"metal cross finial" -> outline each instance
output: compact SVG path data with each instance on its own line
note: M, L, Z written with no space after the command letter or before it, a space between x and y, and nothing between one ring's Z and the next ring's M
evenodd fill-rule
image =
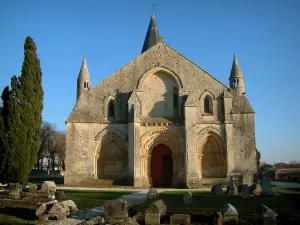
M157 4L153 4L152 7L153 5L153 12L154 14L155 7Z

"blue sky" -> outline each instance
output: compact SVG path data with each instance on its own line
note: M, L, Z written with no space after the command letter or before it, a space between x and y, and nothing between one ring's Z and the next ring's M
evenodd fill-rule
M43 73L44 101L43 119L54 124L61 130L65 130L65 121L75 104L76 92L76 81L83 58L86 55L91 79L91 86L93 86L140 54L152 11L152 4L157 3L155 13L159 31L165 42L227 85L234 53L236 53L244 75L247 95L256 112L255 119L257 148L262 152L262 159L270 163L282 161L300 160L298 133L300 126L298 115L300 111L299 89L300 79L299 69L300 59L300 1L254 0L194 0L177 1L147 0L90 1L68 0L37 1L39 0L16 1L0 0L0 7L0 86L1 90L10 83L10 79L13 74L20 74L23 57L23 46L26 36L31 36L36 43Z

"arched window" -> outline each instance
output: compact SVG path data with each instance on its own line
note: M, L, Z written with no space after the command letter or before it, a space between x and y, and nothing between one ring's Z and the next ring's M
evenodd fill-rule
M107 113L108 113L107 117L110 118L114 118L115 114L114 102L115 101L111 100L108 105L108 109Z
M178 103L178 89L175 87L173 87L173 105L174 109L177 109L179 104Z
M213 104L211 96L207 95L204 100L204 113L211 114L213 114Z
M86 82L84 82L84 88L86 88Z

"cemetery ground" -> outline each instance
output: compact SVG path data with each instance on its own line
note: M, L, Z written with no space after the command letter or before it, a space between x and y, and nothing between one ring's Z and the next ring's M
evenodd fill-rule
M273 188L274 193L278 193L280 195L270 196L257 196L245 199L241 195L231 196L212 196L210 191L204 190L190 190L192 194L192 202L186 206L183 201L183 195L186 191L175 189L172 191L162 191L159 196L167 206L167 216L161 217L161 223L170 224L170 215L177 213L184 213L192 215L191 223L206 225L212 224L211 215L215 212L221 212L223 207L227 203L229 203L235 207L239 214L239 224L258 224L253 216L256 208L261 204L266 205L278 214L277 220L277 224L300 224L300 189L283 189ZM115 199L122 196L133 193L137 193L133 190L121 191L115 189L111 191L71 190L64 190L65 196L61 198L64 200L73 200L76 204L79 210L89 210L99 207L108 200ZM0 209L0 224L37 224L37 218L35 215L35 209L8 208L8 207ZM136 211L144 213L152 201L146 201L135 206Z

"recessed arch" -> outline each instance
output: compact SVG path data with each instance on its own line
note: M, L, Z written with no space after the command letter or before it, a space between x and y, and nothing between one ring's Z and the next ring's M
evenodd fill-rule
M179 89L182 89L183 87L180 77L174 72L171 70L165 67L160 66L156 66L145 72L139 79L136 86L137 86L138 89L142 89L144 82L148 75L157 73L158 72L163 72L169 75L173 78L177 85L178 90Z
M117 119L119 115L119 107L118 98L117 100L116 96L110 94L104 98L103 105L103 116L105 119L109 119L108 115L109 113L109 107L112 105L109 105L113 103L114 117L114 119Z
M226 150L225 137L222 131L216 128L210 126L201 130L197 135L198 139L197 146L198 164L198 168L202 177L204 178L211 177L225 177L227 172L227 154Z
M96 148L94 154L94 171L95 179L122 179L127 176L128 160L128 155L127 142L117 134L113 132L109 132L107 128L105 132L100 132L97 138L94 138L97 142ZM113 130L109 129L111 131Z

